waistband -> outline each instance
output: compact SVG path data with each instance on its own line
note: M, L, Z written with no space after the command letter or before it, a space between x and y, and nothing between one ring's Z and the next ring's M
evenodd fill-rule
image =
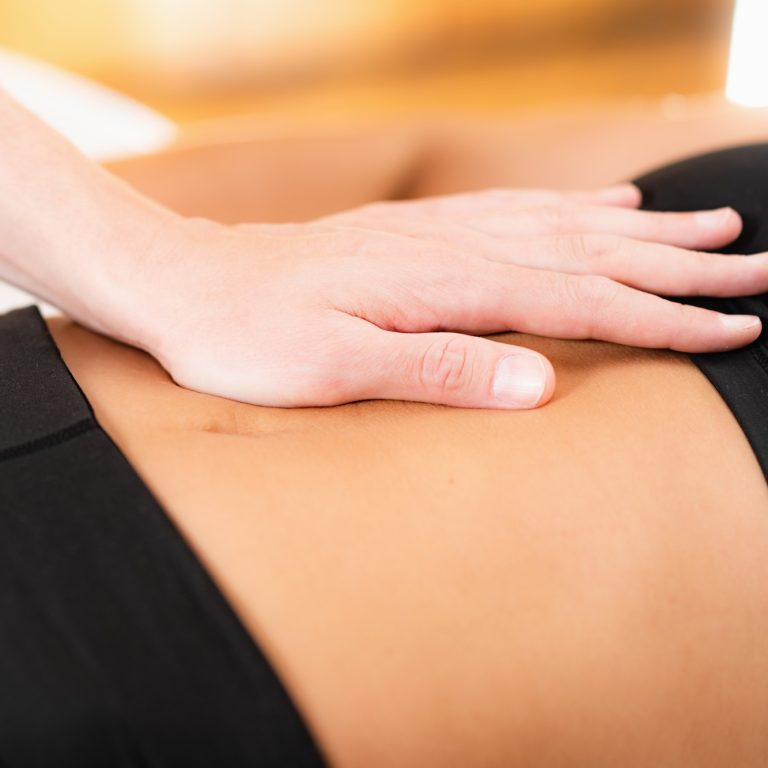
M324 762L299 713L269 663L181 535L109 436L101 429L86 398L67 369L38 309L31 307L0 316L0 720L0 764L8 768L164 766L288 766L319 768Z
M0 459L14 456L64 440L98 426L89 403L66 367L38 309L33 306L10 312L0 317L0 455Z
M768 294L754 297L722 298L710 299L698 297L687 302L706 308L733 314L749 314L759 316L763 324L763 331L756 341L745 347L720 353L692 354L690 358L710 381L731 410L748 440L767 481L768 477Z
M768 250L768 143L731 147L701 155L686 158L643 175L634 182L643 192L643 209L659 211L696 211L731 206L739 212L743 223L742 231L735 241L717 250L726 254L752 254ZM768 294L754 296L729 298L713 297L665 297L671 300L733 314L751 314L760 317L763 322L763 332L757 340L746 347L719 353L689 355L720 394L735 416L747 438L768 481Z

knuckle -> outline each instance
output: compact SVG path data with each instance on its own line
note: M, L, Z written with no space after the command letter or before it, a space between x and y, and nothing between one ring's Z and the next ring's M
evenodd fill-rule
M599 314L604 312L614 304L619 294L620 288L619 284L609 278L598 275L588 275L584 276L570 276L565 282L567 297L575 308L581 310L585 309L591 314Z
M682 303L674 302L673 301L672 306L676 307L676 313L678 322L680 326L688 328L692 327L700 323L703 318L701 310L697 307Z
M665 300L661 306L664 311L662 315L663 319L655 327L652 340L653 346L663 348L671 348L696 336L696 330L703 320L700 310L696 307L674 301Z
M588 237L584 235L560 236L554 241L554 245L562 258L567 262L574 262L579 265L585 265L589 266L592 260L592 251Z
M468 344L461 339L453 336L442 337L431 343L420 358L418 375L420 384L429 390L449 394L463 390L472 379L476 365L475 356L470 349Z
M571 218L570 212L564 205L546 204L529 207L527 213L538 225L548 231L555 232L567 231Z
M598 270L626 253L627 247L626 242L620 236L597 234L577 234L560 238L558 245L561 252L565 258L576 263L582 268L593 270Z
M626 249L626 241L621 237L616 235L600 234L582 236L582 248L586 255L594 262L598 263L625 251Z
M702 271L715 268L719 266L724 265L723 258L719 255L702 251L690 251L686 254L691 258L691 266ZM724 262L730 266L733 262Z

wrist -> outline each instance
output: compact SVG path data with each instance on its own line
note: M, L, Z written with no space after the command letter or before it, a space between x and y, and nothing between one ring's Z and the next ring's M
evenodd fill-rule
M184 265L178 263L187 251L189 222L185 218L139 198L102 217L86 251L80 245L69 252L69 263L73 266L72 278L66 282L66 305L63 301L56 303L75 319L92 329L126 343L154 353L156 348L156 328L162 324L160 317L171 300L184 273Z
M138 277L151 278L151 261L169 247L181 217L137 194L133 189L86 158L57 133L0 91L0 277L50 302L86 326L135 343L139 340L134 317L143 310L132 296L144 287Z
M142 320L158 300L157 292L162 287L154 271L178 246L185 223L183 218L140 197L127 188L115 189L106 184L89 190L77 189L78 201L65 213L56 209L47 217L40 213L38 227L12 227L8 238L4 237L0 262L0 276L46 301L87 327L133 345L146 347L142 331Z

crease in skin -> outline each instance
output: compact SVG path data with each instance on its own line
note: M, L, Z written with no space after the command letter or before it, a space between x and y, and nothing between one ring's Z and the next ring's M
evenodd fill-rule
M262 438L269 438L287 436L294 436L303 430L292 428L281 429L268 429L261 427L254 429L250 419L243 419L238 413L236 409L228 411L224 410L209 418L207 422L186 427L186 431L192 431L237 438L243 438L251 440Z
M209 417L208 420L197 426L196 429L203 432L216 433L238 436L258 437L262 434L261 430L254 431L250 418L244 422L243 418L239 414L238 409L221 409Z
M77 381L87 393L99 420L111 421L106 408L102 407L102 391L109 385L111 397L115 391L120 393L123 414L130 414L134 428L157 430L168 428L254 438L277 435L289 431L269 414L275 409L247 405L185 389L174 382L168 373L147 353L91 332L70 320L57 316L47 321L58 345L65 344L70 357L66 362L77 367Z

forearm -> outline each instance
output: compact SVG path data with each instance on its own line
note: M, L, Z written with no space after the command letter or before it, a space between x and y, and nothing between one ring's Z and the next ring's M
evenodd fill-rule
M63 138L0 91L0 277L47 300L90 327L100 330L103 304L119 300L109 289L119 285L126 259L138 261L150 251L160 229L174 215L138 195L126 185L84 157Z

